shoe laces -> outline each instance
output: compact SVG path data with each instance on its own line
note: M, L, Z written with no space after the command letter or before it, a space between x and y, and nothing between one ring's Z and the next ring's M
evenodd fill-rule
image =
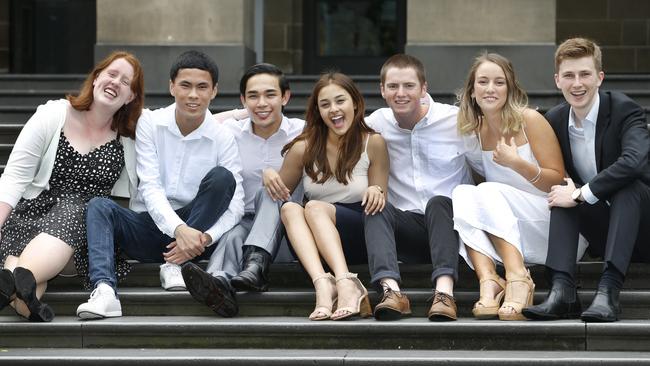
M451 306L452 305L448 302L451 300L451 296L445 293L435 290L432 296L427 299L427 301L432 301L432 305L441 302L445 305L447 306Z
M88 302L92 302L97 301L102 298L108 298L111 296L108 292L104 291L103 291L98 287L91 292L91 294Z
M181 268L179 266L170 264L166 264L165 266L165 270L164 270L168 275L177 276L182 276Z

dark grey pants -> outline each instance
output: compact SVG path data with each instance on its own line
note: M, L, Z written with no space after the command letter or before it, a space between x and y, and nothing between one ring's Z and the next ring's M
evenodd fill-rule
M398 261L411 264L432 263L433 267L431 278L433 286L438 277L444 275L451 275L457 282L458 274L458 263L459 241L458 235L453 228L453 217L452 202L450 198L443 196L435 196L428 201L424 215L413 212L400 210L388 203L382 212L372 216L364 215L365 234L371 282L377 286L379 281L383 278L392 278L401 283L401 277L399 272Z
M546 266L554 270L565 272L573 276L575 272L578 241L578 234L581 233L589 243L588 251L591 256L603 257L606 266L611 264L621 273L626 274L630 262L650 262L650 187L637 180L623 188L609 198L610 206L602 200L593 205L584 203L572 208L565 208L555 207L551 209L548 255L546 261Z

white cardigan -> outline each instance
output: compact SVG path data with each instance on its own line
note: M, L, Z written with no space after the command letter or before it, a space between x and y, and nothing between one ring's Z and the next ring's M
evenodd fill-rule
M0 178L0 201L15 207L21 197L27 199L32 199L36 197L44 190L49 189L49 180L53 169L61 131L65 122L68 109L70 105L66 99L49 101L38 107L36 112L25 125L16 141L3 174ZM112 195L122 197L135 197L137 190L137 183L135 151L135 140L125 137L120 138L124 151L125 166L111 193Z

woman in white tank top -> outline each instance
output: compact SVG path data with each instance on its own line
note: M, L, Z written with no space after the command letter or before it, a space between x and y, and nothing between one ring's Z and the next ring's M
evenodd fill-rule
M363 215L377 213L384 208L388 179L388 153L384 139L365 124L363 117L365 112L364 100L354 82L348 77L339 73L327 73L322 76L315 85L307 105L305 131L285 147L281 153L286 154L281 170L277 173L271 170L264 171L264 185L273 199L288 200L290 194L302 179L308 201L304 206L289 201L282 206L281 215L288 237L297 256L314 283L316 294L316 307L309 317L312 320L340 320L356 315L371 316L367 291L355 274L349 272L346 259L358 262L367 262L363 232ZM324 271L321 258L325 261L336 277Z
M473 160L478 162L477 166L483 168L486 181L477 186L461 185L455 188L452 194L455 228L464 244L460 248L460 253L475 271L480 283L480 299L474 304L473 315L479 319L497 317L502 320L523 320L522 309L531 305L535 286L524 263L544 263L546 258L550 212L547 205L546 194L553 185L562 184L565 173L560 147L553 130L541 114L527 107L527 96L517 83L511 62L495 53L485 53L477 57L468 75L465 86L459 95L460 106L458 125L461 133L476 135L480 143ZM498 261L505 267L506 282L497 274L495 265Z

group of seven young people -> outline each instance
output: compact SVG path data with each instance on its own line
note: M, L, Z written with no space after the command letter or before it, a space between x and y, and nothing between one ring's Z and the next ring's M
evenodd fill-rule
M347 265L368 262L372 283L383 296L373 311L377 320L394 320L411 314L409 298L402 292L398 263L432 263L433 300L426 316L431 320L454 320L458 316L453 290L458 277L458 253L477 274L481 295L472 310L475 317L507 320L581 318L586 321L616 321L620 312L619 295L630 261L650 261L647 224L650 194L649 140L643 109L621 93L598 91L603 78L600 49L594 42L577 37L561 44L557 49L555 82L567 101L542 115L527 106L527 96L519 85L510 62L499 54L483 53L475 59L455 106L435 102L428 94L424 68L416 57L400 54L387 59L380 73L381 94L388 106L366 117L363 97L351 78L335 71L321 75L309 97L304 121L282 115L291 95L288 83L279 68L265 63L250 67L241 79L240 94L245 110L211 115L207 108L217 93L218 70L211 58L192 50L180 55L170 71L170 91L176 103L156 111L143 110L142 70L132 54L114 53L94 68L78 96L42 105L20 134L0 182L1 257L5 266L0 275L0 306L12 305L20 315L35 321L50 321L55 312L40 300L47 283L71 261L93 291L88 301L77 308L77 316L86 319L122 316L116 282L129 271L122 254L141 262L161 263L161 283L167 289L187 289L195 299L225 317L237 315L236 291L266 291L269 265L278 254L284 234L316 288L316 305L310 320L337 320L373 314L366 289ZM588 242L590 254L604 257L604 270L593 303L583 312L576 291L574 269ZM533 307L534 284L526 267L533 264L546 265L553 284L545 302ZM131 197L128 210L108 198L111 193ZM472 168L485 182L473 185ZM209 258L206 270L192 262ZM505 267L505 280L497 274L496 264Z

